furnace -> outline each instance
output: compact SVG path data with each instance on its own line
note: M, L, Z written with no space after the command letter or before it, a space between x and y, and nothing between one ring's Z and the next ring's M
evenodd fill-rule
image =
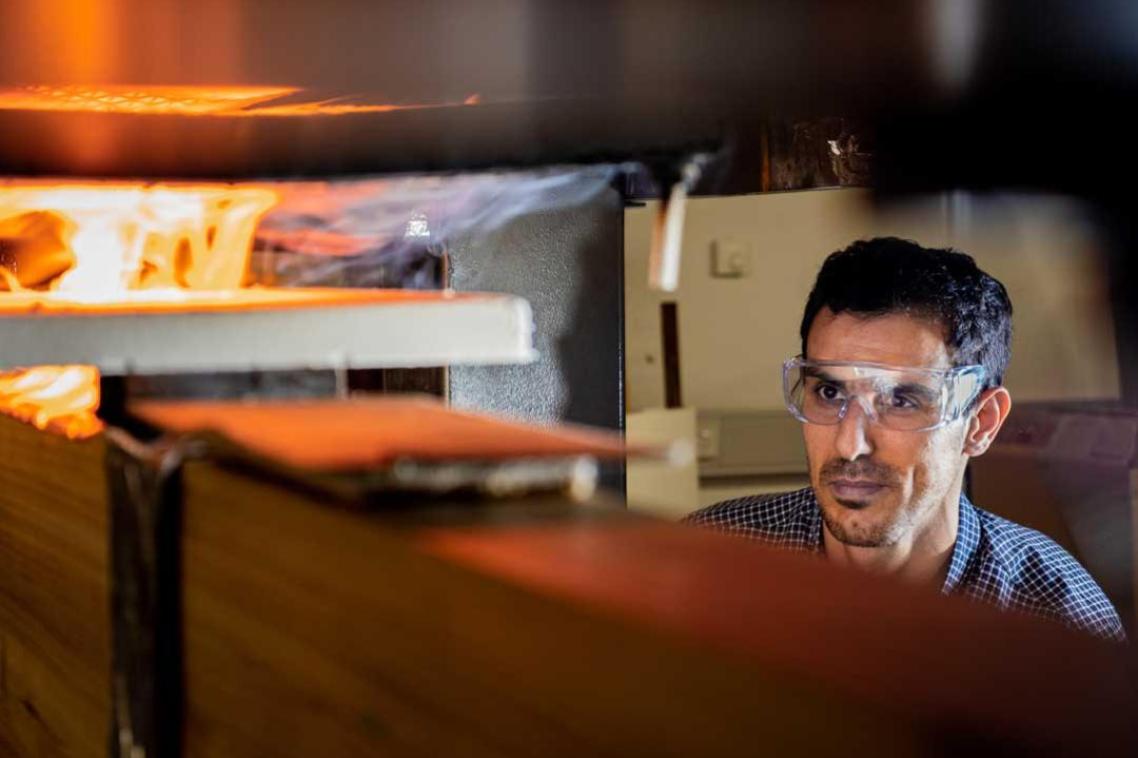
M598 479L622 471L625 448L618 435L582 429L549 429L564 408L540 427L446 407L450 397L482 386L505 398L512 382L463 378L459 371L542 364L552 336L537 331L531 302L513 291L457 291L454 286L493 267L470 267L464 247L527 217L596 204L626 169L597 165L386 177L353 174L298 178L35 176L0 179L0 417L0 443L13 459L9 472L39 459L27 476L32 488L7 487L3 510L11 516L39 511L38 492L68 500L70 486L39 488L56 476L77 477L75 494L100 511L108 546L87 555L95 572L67 573L70 590L82 586L105 601L61 654L106 688L52 721L73 748L90 749L94 711L103 710L112 755L179 754L185 720L198 718L186 699L185 670L196 671L196 655L183 648L184 629L197 624L183 615L182 514L188 503L182 470L203 465L231 470L238 479L265 483L270 499L304 494L335 508L417 519L416 513L473 512L530 496L547 502L531 513L555 516L593 497ZM300 88L118 87L27 86L0 91L0 118L42 114L154 125L339 119L436 108L475 107L477 97L453 103L392 105L313 97ZM15 733L20 752L31 744L20 718L0 716L0 734ZM29 693L30 702L46 702L69 686L40 671L48 689ZM36 456L45 444L59 451L58 473ZM536 291L545 301L545 316L565 306ZM11 630L12 638L30 642L31 627ZM415 398L390 396L395 388L420 392ZM23 596L27 587L9 586L7 597Z

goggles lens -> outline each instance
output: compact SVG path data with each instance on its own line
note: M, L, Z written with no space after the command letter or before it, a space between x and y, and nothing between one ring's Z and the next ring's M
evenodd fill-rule
M788 410L803 422L824 425L837 425L849 411L852 403L857 402L871 420L888 428L903 431L919 431L935 429L959 418L969 407L982 388L984 371L980 365L947 370L893 367L869 363L811 361L793 359L784 363L784 392Z

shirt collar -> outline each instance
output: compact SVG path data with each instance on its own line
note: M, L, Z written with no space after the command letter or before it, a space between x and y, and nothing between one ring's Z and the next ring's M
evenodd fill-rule
M798 515L799 520L798 531L804 541L801 547L809 551L820 554L824 553L823 520L821 506L812 488L810 488L808 501L813 507L802 508Z
M942 594L948 594L952 592L958 587L979 544L981 530L979 518L973 505L965 495L961 493L959 504L959 514L957 535L947 575L942 590Z
M981 529L979 518L973 505L965 495L961 493L959 504L958 530L947 575L941 590L943 594L949 594L956 590L964 576L968 566L979 545ZM820 505L812 491L814 508L805 508L800 515L803 534L810 536L810 542L807 547L818 553L824 552L823 522Z

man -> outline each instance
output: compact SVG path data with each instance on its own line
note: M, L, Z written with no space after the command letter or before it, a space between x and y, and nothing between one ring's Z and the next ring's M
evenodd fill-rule
M827 257L809 297L801 325L802 355L784 364L784 392L789 411L802 421L812 487L795 492L728 501L696 512L688 521L742 533L780 547L823 553L830 562L877 572L1014 610L1048 617L1108 639L1125 639L1117 612L1087 572L1063 549L1043 535L974 507L962 491L968 459L982 454L990 447L1011 409L1011 398L1002 383L1010 352L1012 306L1002 284L979 269L971 257L952 250L927 249L906 240L881 238L854 244Z

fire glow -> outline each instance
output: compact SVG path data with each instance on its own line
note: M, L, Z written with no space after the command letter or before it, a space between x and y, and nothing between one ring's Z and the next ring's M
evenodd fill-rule
M479 95L472 95L460 102L419 103L398 104L369 102L352 102L351 98L309 99L300 87L141 86L111 85L97 87L34 85L0 90L0 110L81 113L109 113L135 115L164 115L205 117L290 117L335 116L479 105Z
M95 414L99 403L99 375L96 368L89 366L41 366L32 368L0 373L0 411L42 429L62 434L72 439L83 439L101 432L102 424Z
M236 292L244 283L257 222L279 199L275 190L254 186L225 185L59 184L0 184L0 305L5 298L47 303L100 304L128 301L144 292L147 300L169 303L171 308L190 298L189 291ZM0 373L0 411L45 429L82 439L97 433L102 427L95 414L99 401L99 372L92 366L41 366Z

